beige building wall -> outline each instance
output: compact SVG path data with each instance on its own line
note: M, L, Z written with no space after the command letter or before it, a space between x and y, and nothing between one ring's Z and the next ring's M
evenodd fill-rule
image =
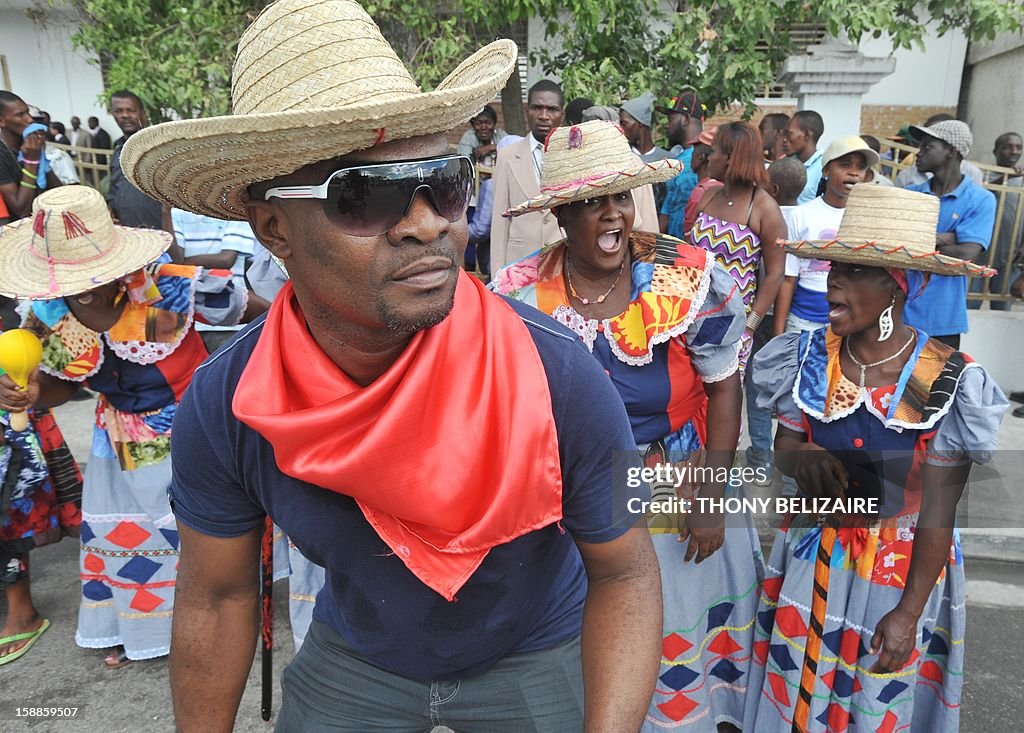
M1003 34L990 44L972 44L967 60L968 72L965 78L966 120L972 129L975 142L975 153L970 157L987 163L995 163L992 151L995 138L1003 132L1014 131L1024 134L1024 95L1021 72L1024 67L1024 35Z

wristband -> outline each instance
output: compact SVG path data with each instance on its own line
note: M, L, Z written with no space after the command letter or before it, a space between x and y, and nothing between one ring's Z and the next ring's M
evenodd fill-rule
M40 162L39 160L35 160L23 159L22 162L27 165L34 165L38 166Z
M24 181L20 181L20 186L27 188L33 189L33 190L37 189L37 185L35 183L31 183Z
M35 180L37 179L37 175L34 174L29 171L26 168L22 168L21 171L23 175Z
M748 315L746 321L746 327L752 331L756 331L763 319L763 315L757 313L752 310Z

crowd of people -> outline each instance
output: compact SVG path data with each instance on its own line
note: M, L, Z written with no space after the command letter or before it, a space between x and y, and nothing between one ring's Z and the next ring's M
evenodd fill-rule
M938 117L899 132L918 146L911 173L888 179L875 137L830 135L814 110L708 126L700 92L688 87L664 106L649 92L610 107L565 98L557 82L542 79L526 93L527 136L506 134L491 103L518 64L515 43L499 39L473 55L433 91L424 93L355 0L276 0L243 33L234 67L232 115L149 126L141 99L126 89L111 94L111 112L123 136L112 145L106 194L63 178L46 142L105 148L98 129L40 121L19 95L0 93L0 289L3 331L20 327L42 342L42 361L24 386L0 374L0 584L7 598L0 666L22 660L51 625L30 597L29 551L69 534L80 542L78 646L109 650L102 664L111 669L167 655L178 730L231 731L259 637L260 563L266 536L275 535L275 568L290 576L296 655L284 671L277 731L661 731L958 730L963 677L966 582L954 516L973 464L990 461L1008 400L984 368L958 349L968 321L968 276L1005 285L1019 195L997 229L995 197L975 179L968 125ZM783 513L766 558L755 525L750 489L774 487L780 497L837 500L835 511ZM96 396L91 453L81 474L50 408ZM994 142L1000 185L1021 186L1021 135L1007 132ZM657 145L655 114L664 115L667 147ZM445 135L470 121L453 151ZM750 447L738 457L744 411ZM467 244L483 279L464 268ZM994 246L1001 272L981 264ZM653 482L629 478L657 468Z

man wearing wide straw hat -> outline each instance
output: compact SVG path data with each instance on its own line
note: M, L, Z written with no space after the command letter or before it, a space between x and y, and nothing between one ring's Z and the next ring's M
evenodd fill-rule
M261 242L284 263L291 277L269 312L197 371L176 423L175 472L171 494L181 533L181 559L170 673L179 731L230 731L256 642L257 566L264 515L269 513L307 557L327 569L310 632L285 675L278 731L422 731L441 724L459 731L636 731L658 674L660 603L658 572L649 537L625 511L629 500L646 494L615 479L636 460L612 452L629 440L629 423L609 381L572 335L534 311L498 298L457 268L466 242L465 212L472 185L472 161L450 153L443 132L470 119L502 88L517 59L514 43L498 40L467 59L432 92L422 93L364 10L351 0L281 0L267 7L241 37L233 73L233 116L169 123L135 133L121 159L127 176L148 194L182 208L225 218L248 218Z

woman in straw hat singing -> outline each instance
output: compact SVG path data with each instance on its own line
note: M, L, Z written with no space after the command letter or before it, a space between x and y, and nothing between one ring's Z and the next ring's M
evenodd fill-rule
M679 172L679 162L669 159L647 164L636 158L618 127L604 120L554 130L546 143L540 195L508 211L513 216L551 207L567 237L497 272L491 288L536 307L577 333L611 378L628 410L635 440L650 467L672 461L678 469L706 448L706 466L719 476L730 467L739 432L740 399L737 349L746 314L733 280L711 255L673 238L633 231L634 209L630 189L667 179ZM695 498L687 477L663 485L664 512L648 515L661 567L665 615L661 674L644 729L656 730L667 725L693 725L688 730L715 731L717 723L738 724L742 713L761 559L754 529L739 517L696 511L683 521L673 497ZM700 497L722 497L727 487L718 477L699 488Z
M22 326L40 336L44 357L27 390L18 390L8 376L0 377L0 408L19 411L32 405L46 407L66 402L82 384L99 393L92 448L85 475L80 565L82 596L76 642L86 648L116 648L105 664L116 668L133 660L159 657L168 654L177 560L178 538L166 493L170 480L170 435L176 405L207 352L195 328L197 268L171 264L164 253L172 238L163 232L114 226L101 194L84 186L65 186L43 194L34 201L32 215L0 232L0 294L34 301ZM234 302L240 316L244 300L239 293Z
M902 323L904 309L926 286L928 274L991 276L995 271L935 252L938 203L935 198L899 189L860 185L853 187L836 240L788 242L786 250L797 256L832 261L827 290L828 328L780 335L754 357L753 374L762 407L774 407L780 421L775 443L779 470L797 479L799 507L783 521L772 550L759 610L744 728L764 732L863 730L957 732L964 657L965 576L953 518L973 462L989 461L1007 400L985 370L965 355Z

